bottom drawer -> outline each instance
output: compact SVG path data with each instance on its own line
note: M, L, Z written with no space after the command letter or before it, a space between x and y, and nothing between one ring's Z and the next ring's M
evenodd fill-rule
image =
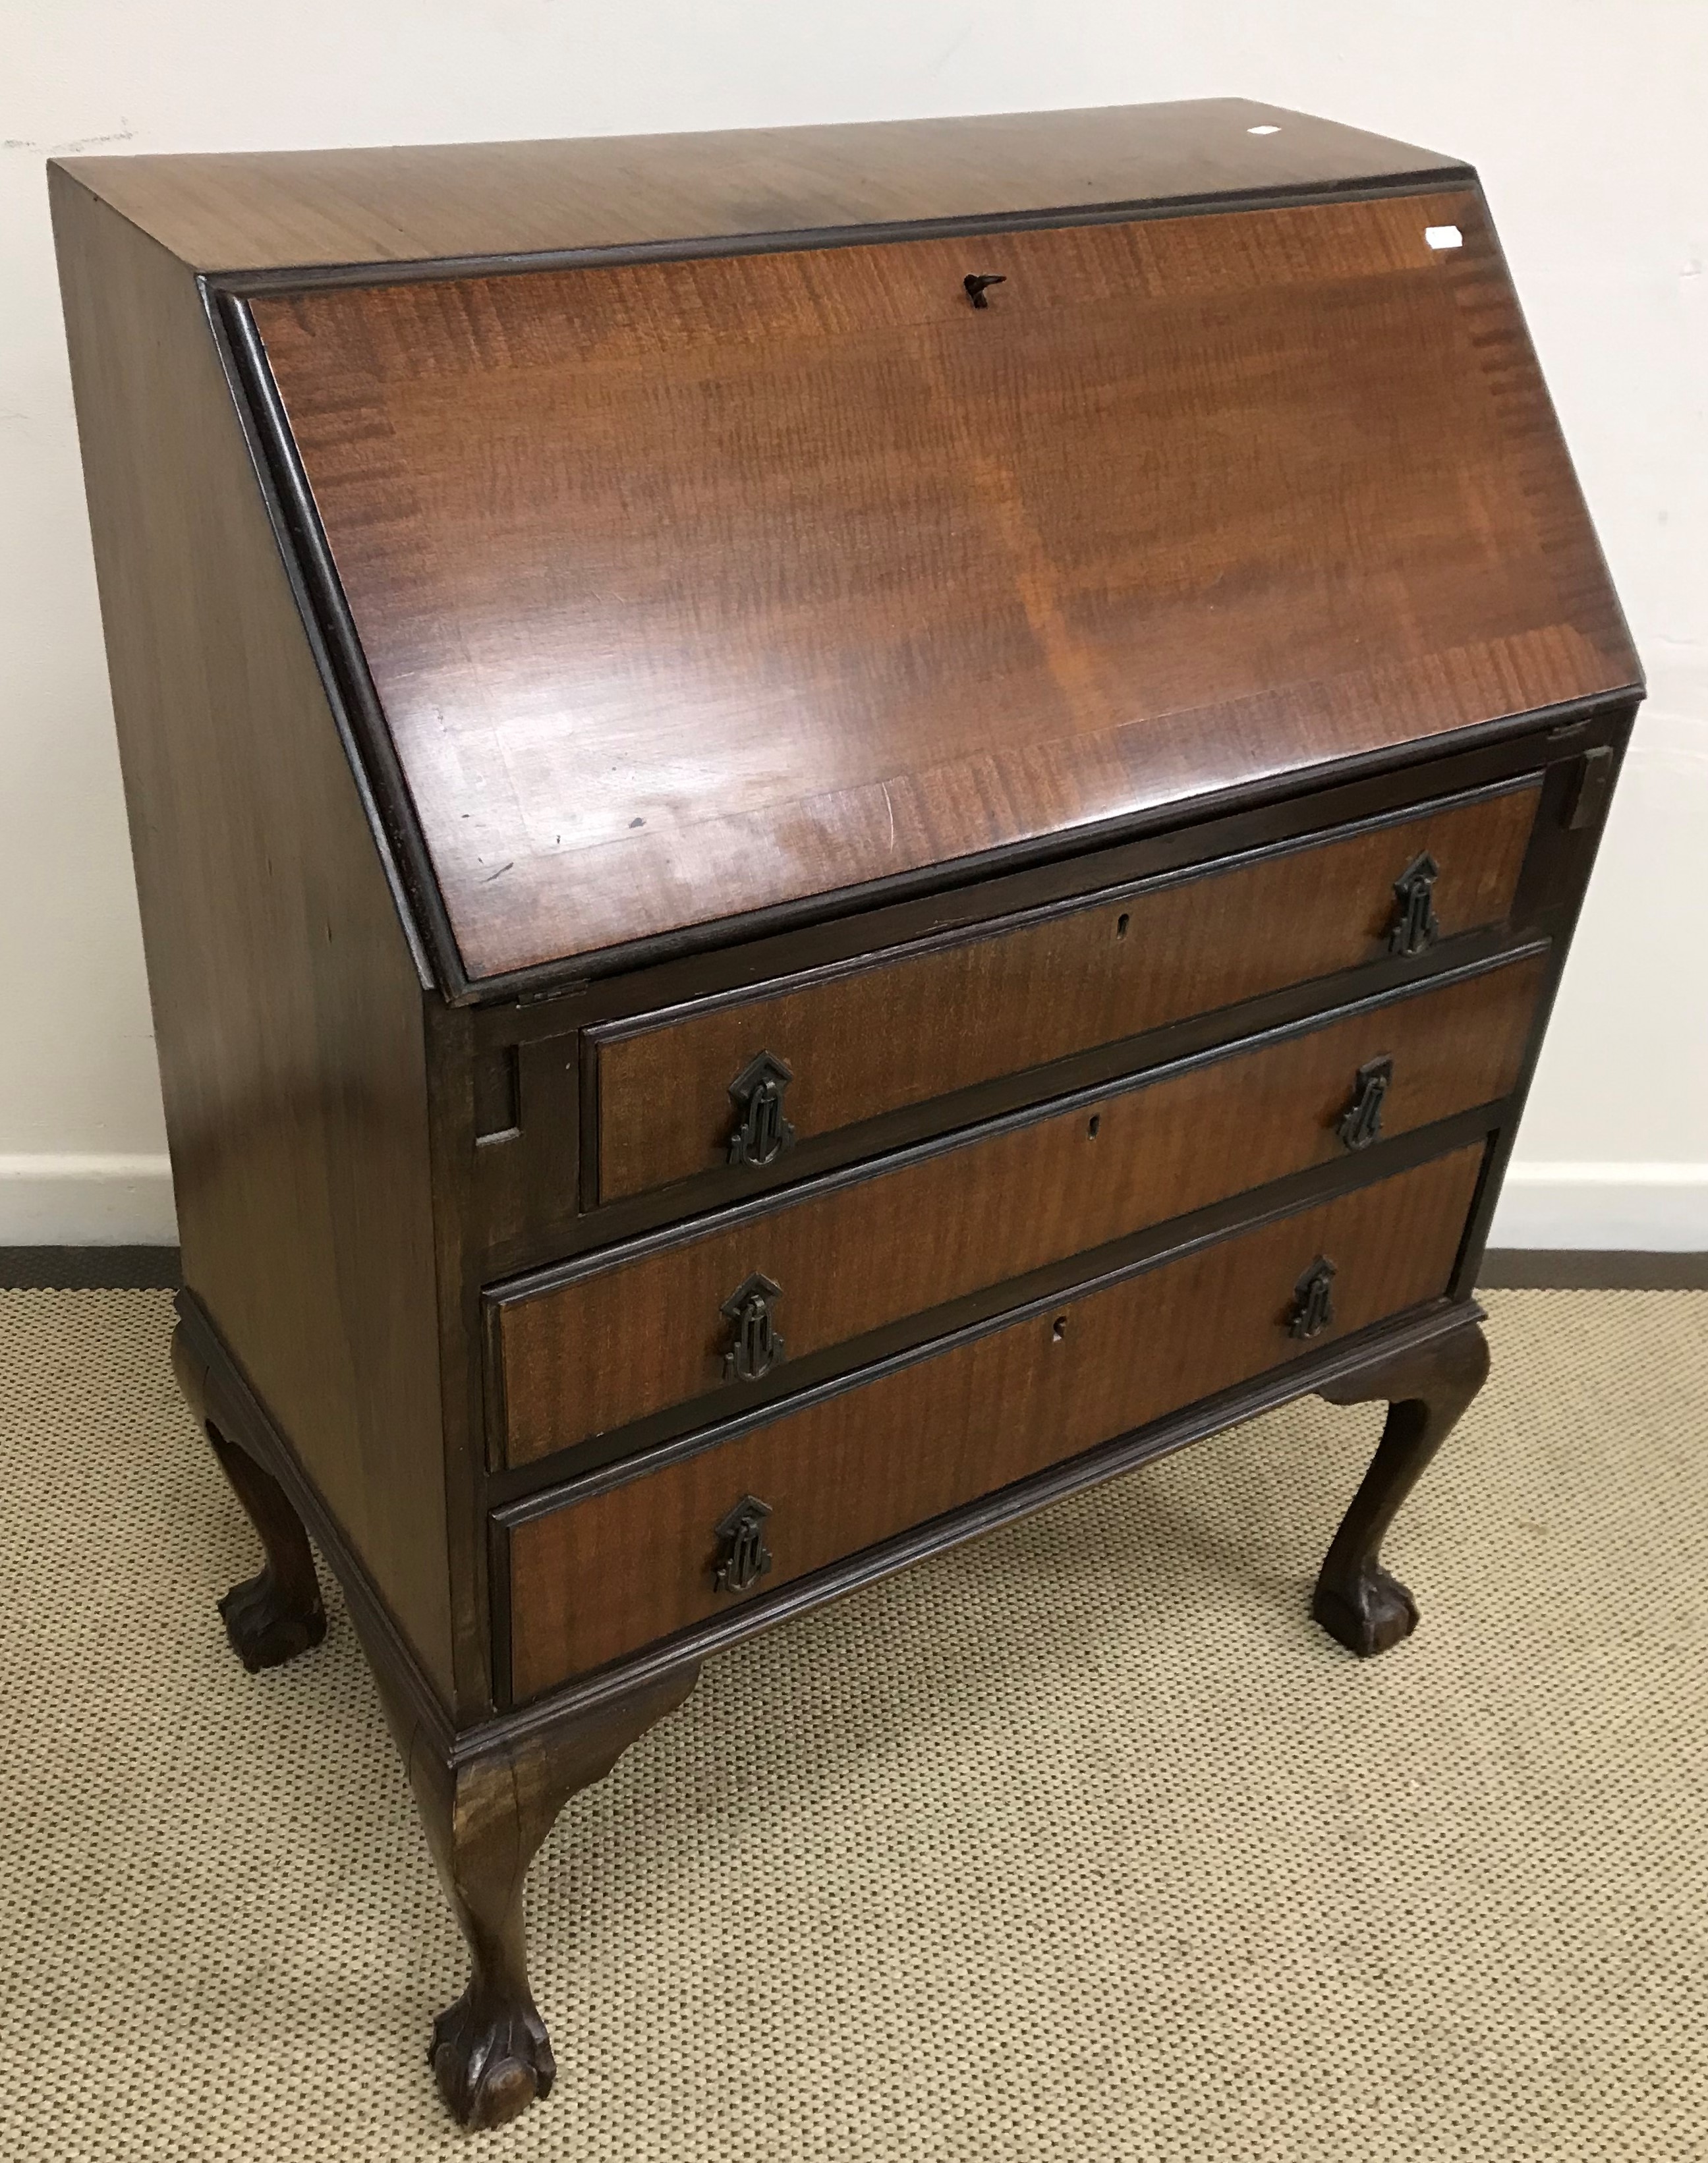
M509 1527L512 1689L522 1700L780 1584L1276 1366L1292 1356L1446 1292L1484 1156L1482 1144L1206 1245L819 1390L768 1416L587 1481Z

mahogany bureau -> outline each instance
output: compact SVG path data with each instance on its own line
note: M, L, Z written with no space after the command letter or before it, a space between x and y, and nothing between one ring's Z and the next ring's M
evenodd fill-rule
M1458 161L1278 109L1214 102L694 137L55 163L50 186L182 1231L177 1371L265 1551L222 1607L249 1668L301 1653L325 1628L306 1528L348 1595L473 1963L431 2046L440 2089L465 2123L495 2124L547 2091L554 2068L526 1975L521 1879L561 1804L686 1694L708 1653L852 1586L1302 1392L1391 1405L1376 1457L1327 1554L1314 1616L1357 1653L1390 1647L1417 1618L1379 1553L1394 1513L1486 1372L1473 1280L1641 683L1474 172Z

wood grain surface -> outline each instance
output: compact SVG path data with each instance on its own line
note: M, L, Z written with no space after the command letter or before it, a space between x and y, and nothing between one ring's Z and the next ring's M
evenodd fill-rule
M786 1115L802 1139L1302 982L1381 960L1395 912L1394 882L1422 852L1440 866L1433 901L1443 939L1506 919L1540 798L1534 783L1323 839L914 950L666 1019L600 1032L596 1052L599 1199L606 1202L726 1164L734 1113L728 1087L757 1052L768 1051L792 1068Z
M422 987L300 620L194 280L181 266L62 173L54 175L53 202L81 444L171 1156L184 1275L296 1450L440 1691L454 1694ZM464 1641L464 1683L476 1701L483 1686Z
M749 1493L771 1506L765 1538L776 1559L762 1592L1271 1368L1307 1349L1287 1333L1296 1283L1321 1253L1335 1261L1334 1322L1317 1345L1444 1291L1483 1160L1479 1145L1191 1254L812 1402L736 1438L516 1526L510 1532L513 1688L523 1699L716 1611L730 1599L714 1590L715 1525Z
M79 181L187 262L206 270L441 259L847 228L896 221L1002 216L1281 188L1326 189L1455 168L1456 160L1354 128L1240 98L1054 112L557 141L73 159L63 161Z
M465 968L474 979L842 891L1629 684L1637 672L1484 208L1469 192L998 235L267 296L254 308L422 824ZM967 304L969 270L1005 276L985 312ZM1447 224L1464 244L1434 251L1424 230Z
M1225 1055L884 1171L812 1189L536 1295L506 1297L500 1307L507 1462L520 1464L720 1387L731 1329L720 1306L754 1272L783 1287L772 1306L790 1355L798 1358L1345 1154L1336 1130L1361 1066L1385 1055L1394 1061L1381 1130L1391 1137L1504 1097L1517 1077L1546 962L1540 955L1244 1051Z

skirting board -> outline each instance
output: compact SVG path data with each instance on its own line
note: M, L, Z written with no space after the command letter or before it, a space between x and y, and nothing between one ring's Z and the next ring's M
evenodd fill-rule
M1517 1161L1509 1166L1481 1281L1487 1284L1660 1283L1666 1255L1679 1258L1673 1281L1695 1286L1691 1267L1708 1249L1708 1163L1548 1163ZM165 1155L0 1155L0 1285L175 1285L178 1282L170 1165ZM1614 1257L1632 1258L1616 1275ZM1548 1253L1562 1257L1551 1275Z
M1517 1160L1509 1165L1492 1227L1491 1249L1699 1253L1708 1250L1708 1162L1546 1162Z
M177 1235L169 1157L163 1152L145 1154L30 1152L0 1155L0 1249L41 1244L77 1246L124 1245L159 1247L173 1245Z
M1510 1165L1493 1228L1491 1245L1502 1249L1702 1252L1708 1249L1708 1162L1538 1162L1519 1160ZM38 1154L0 1155L0 1249L29 1246L170 1246L176 1238L169 1158L164 1154Z

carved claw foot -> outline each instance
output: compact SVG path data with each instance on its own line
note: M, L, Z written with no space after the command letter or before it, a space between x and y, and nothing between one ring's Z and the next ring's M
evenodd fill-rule
M548 2094L555 2079L554 2055L528 1983L523 1893L527 1867L568 1797L605 1775L632 1741L688 1696L698 1673L693 1666L678 1669L613 1700L472 1748L433 1731L401 1694L393 1668L365 1633L360 1610L352 1606L352 1618L367 1646L389 1723L399 1745L432 1851L470 1955L470 1982L461 1996L435 2020L428 2057L442 2098L459 2124L473 2131L501 2125Z
M207 1370L181 1322L175 1331L170 1354L181 1389L263 1548L264 1565L259 1574L233 1587L217 1603L228 1639L249 1673L279 1665L321 1643L326 1633L326 1617L311 1547L301 1518L287 1495L265 1466L232 1440L210 1411Z
M486 2129L506 2123L549 2092L555 2078L555 2063L547 2030L531 1999L477 2009L473 1985L435 2021L428 2056L440 2094L454 2118L468 2130Z
M1418 1621L1418 1608L1407 1589L1379 1564L1342 1586L1318 1582L1312 1608L1314 1620L1340 1643L1361 1658L1372 1657L1391 1648L1412 1633Z
M283 1663L319 1644L326 1636L326 1613L317 1585L310 1600L288 1596L269 1565L256 1576L233 1586L217 1603L228 1639L248 1672L254 1673Z

